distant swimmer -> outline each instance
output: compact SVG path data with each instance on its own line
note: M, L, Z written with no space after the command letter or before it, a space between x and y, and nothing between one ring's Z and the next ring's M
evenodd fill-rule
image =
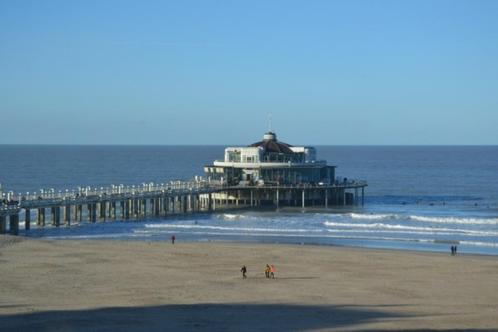
M239 270L243 273L242 274L243 279L246 279L247 278L246 273L247 273L247 269L245 265Z

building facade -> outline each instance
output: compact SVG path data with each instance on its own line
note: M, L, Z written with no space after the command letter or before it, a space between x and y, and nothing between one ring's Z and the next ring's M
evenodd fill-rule
M307 146L294 146L278 141L275 132L267 132L260 141L245 147L226 147L223 161L214 161L212 165L206 165L204 171L209 180L232 186L237 185L303 185L307 184L314 185L329 185L333 183L335 178L335 166L327 165L327 161L317 159L316 148Z

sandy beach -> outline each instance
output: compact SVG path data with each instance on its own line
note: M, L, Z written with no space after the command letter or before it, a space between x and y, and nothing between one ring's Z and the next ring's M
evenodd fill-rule
M148 331L153 330L205 330L218 331L313 330L498 329L498 257L458 255L454 257L445 254L319 246L212 243L175 243L116 241L54 241L2 236L0 242L0 277L2 284L0 303L0 326L3 331L14 330L63 331L114 330ZM266 263L276 266L276 279L265 279L264 268ZM248 278L243 280L239 270L244 263L248 269Z

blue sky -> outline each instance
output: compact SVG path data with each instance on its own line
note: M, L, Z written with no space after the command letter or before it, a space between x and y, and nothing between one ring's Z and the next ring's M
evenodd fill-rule
M2 1L0 8L0 143L101 144L242 144L258 140L267 127L267 114L272 113L274 128L282 140L297 144L389 144L498 144L498 1L116 1Z

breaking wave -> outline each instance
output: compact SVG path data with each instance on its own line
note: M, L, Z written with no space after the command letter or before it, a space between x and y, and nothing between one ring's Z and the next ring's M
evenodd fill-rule
M374 220L392 219L396 219L399 215L393 214L366 214L350 213L349 216L354 219Z
M350 213L349 215L352 219L369 220L400 220L398 219L417 221L421 222L436 223L459 224L482 225L498 225L498 218L486 218L464 217L461 218L457 217L448 217L412 215L392 214L366 214Z
M409 218L412 220L424 222L439 223L462 224L490 225L498 225L498 218L469 218L447 217L439 217L423 216L411 215Z
M344 223L325 221L324 225L328 227L355 228L375 229L382 230L413 231L423 233L439 234L443 232L450 234L458 234L476 236L498 236L498 232L482 231L477 230L457 229L446 228L436 227L426 227L408 226L395 224L395 225L390 224L378 223L364 224L366 223Z
M146 224L144 228L167 229L167 228L174 229L178 229L201 230L211 230L232 231L255 232L263 232L286 233L296 233L319 232L324 232L320 229L305 229L273 228L247 227L232 227L218 226L198 225L176 224Z

